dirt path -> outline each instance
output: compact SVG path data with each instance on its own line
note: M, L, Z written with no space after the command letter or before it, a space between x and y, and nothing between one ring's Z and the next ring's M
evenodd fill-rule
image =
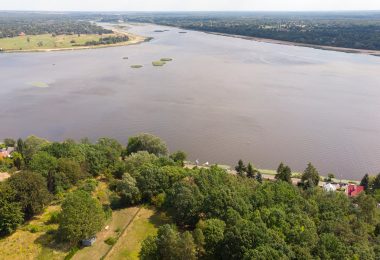
M93 246L84 248L77 252L72 259L81 259L85 260L90 259L101 259L113 248L104 242L107 238L112 237L116 237L120 234L122 235L124 231L132 221L138 212L139 212L140 208L136 207L132 207L130 208L124 209L113 212L113 216L111 222L107 224L108 228L103 230L96 235L97 239Z

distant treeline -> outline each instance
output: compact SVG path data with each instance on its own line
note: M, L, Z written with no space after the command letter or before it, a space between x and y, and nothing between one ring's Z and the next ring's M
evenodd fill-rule
M112 33L112 31L103 28L88 21L80 20L79 17L75 17L64 15L43 14L5 13L0 13L0 38L11 37L15 37L21 34L31 35L46 34L60 35L65 34L103 34Z
M100 38L98 41L87 41L84 46L104 45L114 44L116 43L125 42L129 40L129 37L125 35L126 36L112 36Z
M179 27L187 29L255 37L272 39L299 43L361 49L380 50L380 13L370 12L362 13L213 13L165 14L156 14L124 15L122 19L135 22L146 22Z

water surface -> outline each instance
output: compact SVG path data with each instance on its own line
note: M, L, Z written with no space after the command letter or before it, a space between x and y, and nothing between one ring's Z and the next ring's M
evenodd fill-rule
M300 47L271 44L189 31L185 34L179 32L184 30L153 25L134 25L131 30L135 33L155 37L151 42L130 46L100 49L42 53L12 53L0 55L0 137L23 137L33 134L55 140L73 138L111 136L126 144L129 136L141 132L148 132L158 135L167 141L171 151L182 149L189 153L190 159L228 164L234 164L241 158L261 168L275 168L282 160L294 170L303 170L310 160L324 175L331 171L339 177L360 179L365 173L380 172L380 58L366 55L350 54ZM164 57L174 58L163 67L152 67L151 62ZM140 69L131 69L132 64L145 65ZM34 87L33 82L43 83L45 87ZM154 30L170 30L159 33Z

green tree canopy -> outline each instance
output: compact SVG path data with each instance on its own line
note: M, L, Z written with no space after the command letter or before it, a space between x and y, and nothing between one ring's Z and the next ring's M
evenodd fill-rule
M168 150L167 146L165 142L159 138L155 136L150 134L143 133L129 138L127 149L127 153L128 155L141 151L146 151L149 153L154 154L157 156L162 156L167 155L168 151Z
M12 175L8 180L11 189L15 191L14 202L18 202L23 210L26 219L30 218L34 215L42 212L43 208L49 203L52 198L47 189L45 180L41 174L30 172L19 172Z
M97 232L101 230L105 222L105 215L102 207L99 201L93 198L86 192L78 190L68 195L62 205L62 210L59 223L59 235L62 240L71 242L73 245L84 239L92 238Z

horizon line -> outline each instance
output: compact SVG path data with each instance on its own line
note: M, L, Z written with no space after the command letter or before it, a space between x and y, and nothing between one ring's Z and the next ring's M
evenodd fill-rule
M0 10L0 12L114 12L112 13L121 12L135 12L150 13L171 12L176 13L174 12L180 13L180 12L184 13L189 12L227 12L231 13L238 12L279 12L284 13L289 12L287 13L296 12L300 13L303 12L380 12L380 9L362 9L358 10L350 9L341 9L319 10L269 10L265 9L259 10L39 10L35 9L23 10L15 10L9 9L7 10Z

